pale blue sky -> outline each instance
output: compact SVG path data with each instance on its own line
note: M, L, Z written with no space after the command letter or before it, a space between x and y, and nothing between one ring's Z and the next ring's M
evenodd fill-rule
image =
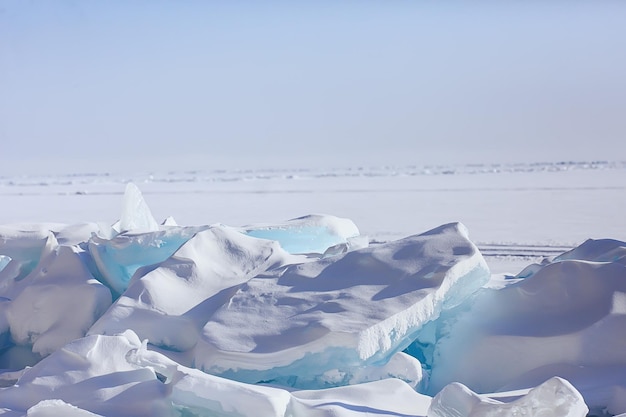
M489 162L500 160L626 159L626 1L433 2L419 1L222 1L0 1L0 164L7 167L28 156L68 167L80 159L108 161L120 155L149 164L156 158L183 160L190 154L197 165L206 160L209 167L232 162L244 166L257 158L268 165L350 165L366 163Z

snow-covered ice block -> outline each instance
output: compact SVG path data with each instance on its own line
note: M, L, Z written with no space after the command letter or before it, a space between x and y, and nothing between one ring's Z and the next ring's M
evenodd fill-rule
M582 244L575 248L556 257L551 262L546 259L540 264L532 264L523 269L515 278L527 278L531 276L547 264L554 262L558 262L566 260L581 260L595 262L616 262L626 265L626 243L618 240L610 239L588 239Z
M15 385L0 389L0 408L17 411L36 410L37 404L47 400L59 400L84 410L104 416L171 416L171 404L167 399L167 388L157 377L153 369L136 365L127 360L127 354L141 347L141 342L134 333L127 331L123 335L113 336L94 335L76 340L58 350L31 368L24 371Z
M229 299L239 286L256 275L292 256L284 252L276 242L246 236L231 228L220 226L214 226L196 234L157 268L132 281L128 288L103 317L91 327L89 334L115 334L131 328L143 339L148 338L152 344L174 351L188 351L196 345L201 330L213 312Z
M506 403L476 394L461 383L452 383L443 388L433 399L427 417L505 417L514 416L537 417L583 417L587 415L588 409L580 393L567 381L561 378L554 377L531 390L523 397L511 402Z
M187 415L279 416L287 416L287 410L290 400L290 395L287 391L273 387L249 385L207 374L195 369L183 366L159 353L147 349L147 343L143 343L141 347L130 352L125 356L129 362L141 367L146 367L155 371L159 376L169 387L170 400L175 408Z
M0 334L4 329L8 334L4 341L4 349L0 354L0 363L7 368L19 368L24 366L16 353L30 351L37 355L23 358L26 362L49 354L72 340L83 336L92 324L111 304L111 292L92 276L82 259L84 255L77 246L59 246L55 236L50 233L40 259L33 271L23 278L4 277L0 286Z
M88 247L102 281L107 285L118 295L125 291L133 275L139 268L159 263L168 258L196 233L208 227L166 227L159 231L145 232L128 232L119 234L111 239L106 239L95 235L89 240Z
M39 261L42 252L51 233L49 225L39 224L41 225L30 225L0 226L0 253L3 257L2 261L3 265L0 269L0 286L8 279L21 279L30 273L35 267Z
M278 241L284 250L293 254L323 254L331 248L338 253L344 252L349 249L359 248L367 245L367 239L358 239L360 234L358 228L351 220L328 215L309 215L287 221L281 224L257 225L241 228L242 232L253 237Z
M613 256L624 244L614 242L609 245L602 244L606 252L596 250L597 246L588 242L570 252L569 259L565 257L545 265L525 279L516 281L502 288L484 288L468 303L451 312L442 315L436 329L431 332L436 335L428 392L435 393L451 382L458 381L478 392L494 392L535 386L553 376L561 376L571 382L581 393L591 410L605 407L610 396L607 392L626 387L626 269L621 256ZM594 260L573 260L571 253ZM614 412L626 412L625 408Z
M49 236L53 235L59 244L63 246L69 246L78 245L88 240L93 233L99 232L99 226L94 223L86 223L70 225L55 223L36 223L30 224L0 225L0 272L7 267L7 272L0 276L0 282L10 275L12 279L22 279L32 271L39 261Z
M0 389L0 415L15 416L39 416L66 415L74 417L104 416L165 417L195 416L284 417L322 417L330 415L337 417L365 417L373 414L390 415L425 416L431 401L430 397L417 393L407 384L397 379L390 379L327 390L290 392L282 388L247 384L204 373L196 369L186 367L153 350L149 350L147 341L141 342L131 330L114 336L93 335L73 341L32 367L23 371L15 384Z
M626 264L626 242L612 239L588 239L579 246L556 257L553 262L565 260L581 260L599 262L614 262Z
M470 240L463 225L456 223L442 226L423 234L317 261L289 266L258 276L237 288L228 303L220 305L204 327L201 340L196 347L195 364L208 372L247 382L263 381L303 388L327 387L347 384L357 370L365 365L383 365L395 353L407 347L425 323L435 319L441 311L456 306L488 281L490 275L484 259Z

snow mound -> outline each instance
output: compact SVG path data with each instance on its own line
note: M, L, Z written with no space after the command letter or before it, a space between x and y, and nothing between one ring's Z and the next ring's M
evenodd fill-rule
M503 417L514 416L537 417L583 417L587 415L588 409L578 391L568 382L558 377L554 377L531 390L525 396L509 403L505 403L483 396L478 395L462 384L458 383L453 383L443 388L433 399L427 415L431 417Z
M612 403L611 413L624 413L626 409L618 400L626 385L626 266L624 254L625 242L605 241L590 241L542 266L526 278L514 281L502 288L482 288L472 300L443 316L431 333L436 334L428 393L435 393L454 380L482 393L533 387L554 376L559 376L568 380L582 393L588 406L597 411Z
M195 365L208 372L247 382L263 381L304 388L345 385L357 369L365 365L381 365L411 343L413 337L425 323L437 318L441 311L453 307L481 287L489 278L489 272L484 260L473 244L468 240L465 228L459 224L448 224L423 234L313 262L291 265L254 277L233 291L228 302L218 306L202 330L202 343L197 346Z
M40 357L48 355L74 339L82 337L94 322L111 304L111 295L108 289L94 279L83 260L83 253L78 247L60 246L53 234L50 234L42 251L40 259L36 266L28 275L14 274L10 262L0 273L0 350L0 368L18 369L33 363Z

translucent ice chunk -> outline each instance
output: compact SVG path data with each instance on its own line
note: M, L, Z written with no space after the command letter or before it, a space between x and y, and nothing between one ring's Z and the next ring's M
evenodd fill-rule
M90 329L90 333L115 334L126 329L133 329L142 338L148 338L152 344L176 351L188 351L196 345L199 331L217 308L227 301L240 285L270 267L280 263L284 256L289 257L276 242L246 236L231 228L216 226L199 232L190 239L172 256L160 264L157 268L134 280L124 293L101 319ZM142 251L140 244L135 251Z
M206 229L206 227L168 227L162 230L153 232L123 233L109 239L93 236L89 241L89 251L94 261L101 278L118 296L125 291L134 273L141 267L156 264L165 260L170 256L197 232Z
M127 183L123 201L122 213L119 221L118 230L119 232L139 230L142 231L158 231L159 227L143 197L142 193L136 185L132 183Z
M0 255L0 271L2 271L8 264L11 260L10 256Z
M292 254L305 254L309 253L324 254L328 249L337 245L349 245L351 239L359 236L359 230L351 220L328 215L310 215L294 219L281 224L265 225L257 225L243 228L243 232L248 235L259 238L278 241L283 249ZM363 242L359 241L354 242L363 246Z

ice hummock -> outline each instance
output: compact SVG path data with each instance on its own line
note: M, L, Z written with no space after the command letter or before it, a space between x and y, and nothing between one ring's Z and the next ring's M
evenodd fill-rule
M11 263L0 272L0 336L0 368L18 369L27 365L31 365L42 357L48 355L74 339L84 336L93 323L111 304L111 292L93 277L84 262L82 250L75 246L61 246L50 232L35 268L25 276L12 273Z
M157 267L131 281L128 288L106 313L90 328L90 334L115 334L131 328L143 339L149 339L152 344L177 352L189 351L195 348L203 326L217 308L228 301L237 288L257 274L265 271L275 264L281 264L292 256L283 251L277 242L249 237L232 228L224 226L212 226L196 234L171 256Z
M184 352L196 366L208 372L247 382L266 381L303 388L344 385L357 378L369 378L369 373L361 370L364 366L386 364L395 353L405 348L422 326L478 289L489 279L488 268L461 224L449 224L418 236L319 260L289 255L275 242L243 235L230 228L216 225L198 233L158 267L133 280L127 290L92 328L89 334L114 334L129 328L165 351ZM422 371L414 365L401 377L417 385Z
M626 291L623 284L626 243L609 239L590 241L497 287L483 285L489 272L462 224L448 224L418 236L370 247L351 236L349 220L339 227L339 218L308 216L281 224L260 226L271 240L247 236L246 229L219 225L185 228L170 221L156 227L146 219L147 207L141 196L142 205L122 211L126 231L96 224L70 225L47 224L0 226L0 369L0 392L0 416L179 416L188 415L312 417L355 417L368 415L441 416L453 412L460 416L505 415L521 412L553 416L584 416L589 405L593 413L626 413L626 368L624 334L626 311ZM291 247L303 231L335 234L313 251L314 237L305 249ZM119 299L109 308L113 285L118 285ZM209 374L201 370L255 383L250 384ZM139 189L130 191L127 199L138 201ZM123 271L104 279L104 271ZM329 386L337 388L296 390Z
M466 228L459 224L448 224L423 234L317 261L287 266L256 276L237 288L228 301L217 308L203 328L202 341L196 348L195 364L208 372L247 382L263 381L303 388L317 388L347 384L357 369L364 366L385 364L396 353L408 346L424 324L436 318L442 310L449 309L486 283L490 275L484 260L474 245L468 240Z
M435 394L451 382L461 382L475 391L482 393L533 387L554 376L563 377L573 384L583 395L588 406L597 412L611 404L620 404L619 399L626 387L626 243L613 240L589 240L578 247L537 268L535 272L522 279L515 280L502 288L484 288L456 309L442 315L438 322L432 324L432 334L436 334L430 369L429 393ZM623 401L621 406L608 407L611 413L626 412Z

